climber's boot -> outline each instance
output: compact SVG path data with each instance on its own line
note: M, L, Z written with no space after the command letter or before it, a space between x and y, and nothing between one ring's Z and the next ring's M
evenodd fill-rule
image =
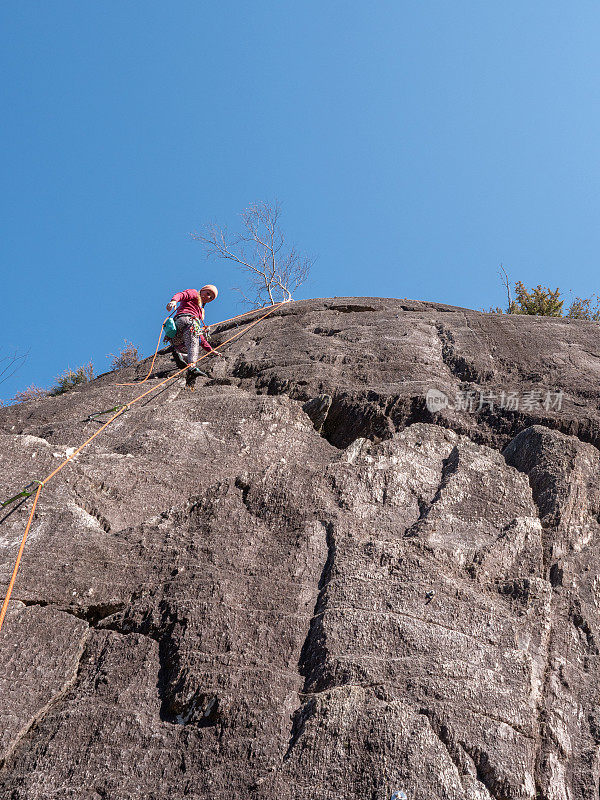
M183 369L188 365L182 354L177 351L173 346L172 348L171 353L174 361L176 365L179 369Z
M194 378L194 379L202 376L203 377L208 377L207 373L202 371L197 367L190 367L187 372L187 375Z
M196 367L189 367L186 373L186 385L189 389L193 391L195 386L196 379L201 376L208 377L208 375L200 370Z

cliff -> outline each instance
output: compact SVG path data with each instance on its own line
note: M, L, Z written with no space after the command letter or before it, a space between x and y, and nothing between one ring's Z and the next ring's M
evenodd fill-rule
M17 800L170 800L211 798L387 800L399 788L412 800L593 800L599 793L600 415L599 327L593 322L484 314L441 304L370 298L337 298L289 304L224 348L227 360L208 359L210 376L190 392L179 377L125 412L43 490L0 640L0 796ZM148 362L100 377L80 391L0 410L0 496L9 497L34 478L41 478L100 426L88 415L127 402L142 390L114 385L146 374ZM0 518L0 585L6 588L32 500L5 508ZM146 389L169 377L173 364L161 355ZM216 331L217 342L232 334L233 322Z

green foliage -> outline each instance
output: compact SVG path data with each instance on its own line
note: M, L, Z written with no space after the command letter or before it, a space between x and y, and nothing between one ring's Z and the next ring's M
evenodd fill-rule
M85 385L94 379L94 369L91 361L85 365L81 366L74 370L68 367L65 371L55 378L55 385L49 391L49 395L56 396L64 394L78 386Z
M126 367L132 366L138 363L140 359L138 349L134 344L125 339L124 340L124 345L119 352L116 354L111 353L106 357L111 359L111 366L112 370L119 370Z
M560 291L558 287L553 291L548 287L544 287L540 284L528 291L522 282L518 281L515 285L516 300L512 301L508 309L508 313L540 316L563 317L562 310L564 301L560 299Z
M560 295L558 286L554 291L539 284L528 291L521 281L515 283L515 290L516 300L510 302L505 313L542 316L562 317L564 301ZM600 321L600 299L596 294L585 298L576 297L572 302L565 316L569 318L596 321ZM498 307L489 309L487 313L503 313L502 309Z
M600 298L596 295L592 295L592 297L586 298L576 297L572 303L566 316L570 318L596 321L600 321ZM595 297L595 302L592 306L593 300Z
M535 287L527 290L521 281L516 282L514 288L516 299L512 300L510 282L507 271L501 263L499 270L502 283L506 290L507 296L507 307L505 311L499 307L484 309L484 313L495 314L514 314L559 317L563 317L563 309L564 299L561 299L559 287L554 290L539 284ZM567 318L595 321L600 321L600 297L594 294L590 297L584 298L576 297L572 302L566 315Z

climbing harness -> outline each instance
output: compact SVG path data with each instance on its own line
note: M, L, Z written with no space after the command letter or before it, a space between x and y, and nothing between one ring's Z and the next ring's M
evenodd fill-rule
M91 436L76 449L49 474L42 481L34 480L19 494L2 504L4 506L20 497L29 497L32 493L24 494L34 483L38 484L33 503L19 549L8 588L0 612L0 629L1 629L8 607L26 541L33 519L38 500L41 492L45 485L113 422L134 404L161 387L183 374L188 368L193 366L211 354L207 352L195 361L185 367L136 397L127 404L115 407L104 412L98 412L89 416L96 417L102 414L114 412L112 416ZM269 311L224 341L213 350L217 350L245 333L287 302L285 301L270 307ZM158 351L158 346L151 364L153 365ZM138 384L116 384L120 386L129 386ZM141 383L147 380L151 371ZM248 312L240 316L241 317L253 312Z

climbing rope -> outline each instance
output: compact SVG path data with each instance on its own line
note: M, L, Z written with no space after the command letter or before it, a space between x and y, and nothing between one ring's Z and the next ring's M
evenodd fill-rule
M227 319L211 324L206 327L210 328L214 328L218 327L227 323L250 315L250 314L257 313L270 306L266 305L255 309L251 310ZM280 306L288 302L287 300L277 304L279 306Z
M152 372L154 365L160 346L163 331L164 327L171 315L169 315L163 322L161 328L157 344L148 373L143 380L139 382L139 384L144 383L148 380ZM122 384L115 384L118 386L128 386L139 385L134 383L126 383Z
M100 428L73 452L47 476L41 481L33 481L39 484L34 499L32 507L22 539L10 581L0 612L0 629L1 629L11 596L26 541L33 519L36 507L41 491L50 480L55 476L106 428L133 405L157 389L173 380L200 361L209 356L211 352L207 352L195 361L185 367L136 397L126 405L114 407L105 412L99 412L92 417L105 413L116 412ZM267 317L277 309L289 301L285 301L270 307L268 312L227 339L211 351L217 350L245 333ZM30 496L31 492L26 495L22 492L1 505L5 505L21 496ZM29 484L24 492L33 484ZM120 384L124 385L136 385L134 384Z
M22 539L15 563L4 602L0 611L0 629L1 629L15 581L28 534L31 526L37 502L44 485L41 481L34 498L32 507Z

